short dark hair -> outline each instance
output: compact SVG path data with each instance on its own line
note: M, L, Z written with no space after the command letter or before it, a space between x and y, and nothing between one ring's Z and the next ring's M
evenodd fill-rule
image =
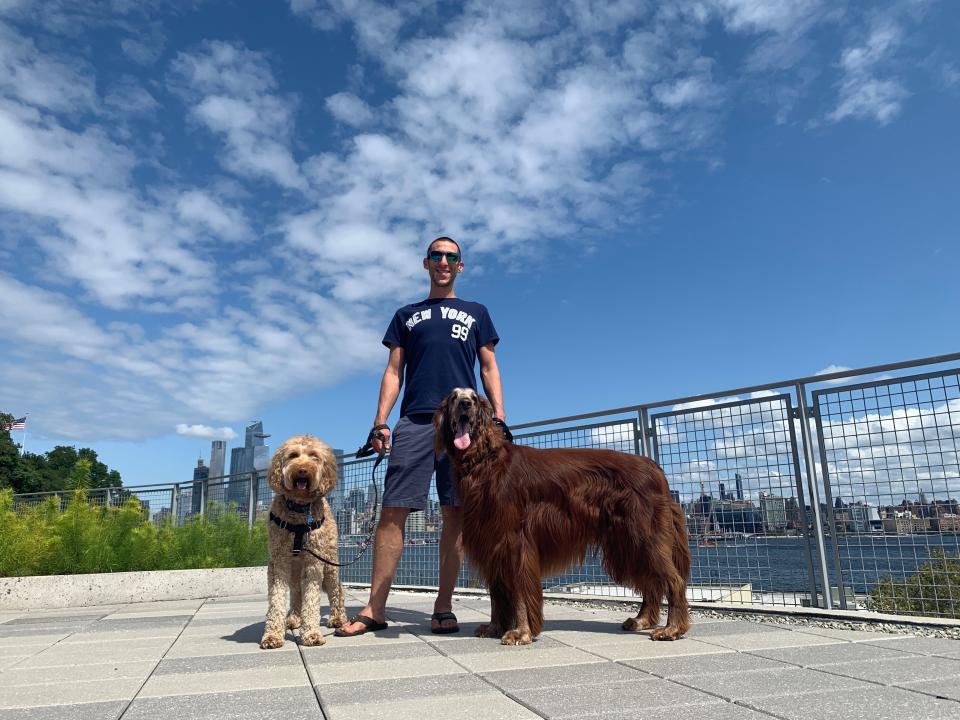
M439 241L447 241L452 243L457 247L457 251L461 256L462 260L462 252L460 247L458 243L450 237L446 236L439 236L431 241L428 245L426 253L427 257L428 256L434 244Z

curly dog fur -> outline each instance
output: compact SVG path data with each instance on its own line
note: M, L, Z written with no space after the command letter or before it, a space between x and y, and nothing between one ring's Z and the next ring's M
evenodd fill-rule
M614 581L642 593L641 611L621 624L624 631L651 629L652 640L676 640L686 633L690 625L685 590L691 562L683 512L671 498L663 470L649 458L600 449L538 449L509 443L493 422L492 406L473 390L457 388L440 405L434 416L437 451L445 450L453 462L462 512L462 543L468 557L485 579L491 598L491 622L476 629L479 636L500 637L503 644L529 644L543 627L543 598L541 581L584 559L587 549L598 546L603 552L603 567ZM669 601L666 627L657 627L664 593Z
M328 596L330 608L328 627L338 627L347 622L344 604L344 595L337 567L325 564L305 551L309 549L323 557L336 562L338 538L336 522L325 496L334 488L337 480L337 466L335 457L330 447L311 435L299 435L287 439L274 453L268 473L268 481L275 494L271 509L273 514L292 525L305 524L305 515L287 508L287 499L301 505L309 504L313 519L324 518L322 526L303 537L303 551L299 557L292 556L294 533L269 521L268 606L264 632L260 643L261 649L278 648L283 645L286 628L301 628L300 637L304 645L321 645L326 643L320 628L321 586ZM287 610L288 589L290 599L289 614Z

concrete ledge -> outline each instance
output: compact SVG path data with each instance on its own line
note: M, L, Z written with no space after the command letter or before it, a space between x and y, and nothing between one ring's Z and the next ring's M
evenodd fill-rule
M257 567L89 574L0 578L0 609L27 609L77 607L101 605L245 595L267 593L266 566Z

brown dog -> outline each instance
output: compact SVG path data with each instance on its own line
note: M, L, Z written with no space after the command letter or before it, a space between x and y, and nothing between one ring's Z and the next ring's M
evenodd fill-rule
M493 421L492 406L473 390L457 388L441 404L434 415L437 451L445 450L453 462L462 512L463 546L470 561L484 577L492 599L491 623L478 627L477 636L500 637L504 644L529 644L543 627L542 580L582 561L592 545L603 550L603 568L614 581L642 593L642 603L638 615L623 622L623 630L653 629L652 640L676 640L690 629L685 587L691 561L683 512L670 496L663 470L650 459L607 450L585 449L537 449L509 443ZM665 594L668 600L667 627L658 628L661 600Z
M284 643L285 629L301 627L301 640L304 645L322 645L325 641L320 628L321 588L327 593L330 605L329 627L338 627L346 622L343 591L337 566L327 565L306 551L311 550L322 557L336 562L338 537L336 523L325 495L333 489L337 480L336 458L329 446L311 435L289 437L275 452L269 470L268 481L275 494L270 513L268 583L269 602L261 648L280 648ZM302 551L295 557L293 552L298 529L301 534ZM289 588L290 610L287 614L287 592Z

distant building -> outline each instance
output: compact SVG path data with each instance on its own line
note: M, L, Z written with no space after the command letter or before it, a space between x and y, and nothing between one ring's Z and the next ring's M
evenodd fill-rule
M249 485L252 474L255 470L263 478L269 464L269 447L265 445L264 440L268 435L264 434L262 422L256 421L246 426L245 443L243 447L235 448L231 451L230 478L226 495L227 504L236 504L239 511L243 511L247 509L249 498Z
M209 477L222 481L222 477L225 473L226 441L220 440L213 440L211 447L211 453L209 469Z
M786 502L784 498L767 493L761 491L759 500L760 502L760 512L764 531L768 533L780 533L784 532L787 526L787 521Z
M206 467L202 458L198 458L197 465L194 469L193 476L193 483L191 499L191 510L192 514L200 514L202 507L204 481L209 478L210 468Z

